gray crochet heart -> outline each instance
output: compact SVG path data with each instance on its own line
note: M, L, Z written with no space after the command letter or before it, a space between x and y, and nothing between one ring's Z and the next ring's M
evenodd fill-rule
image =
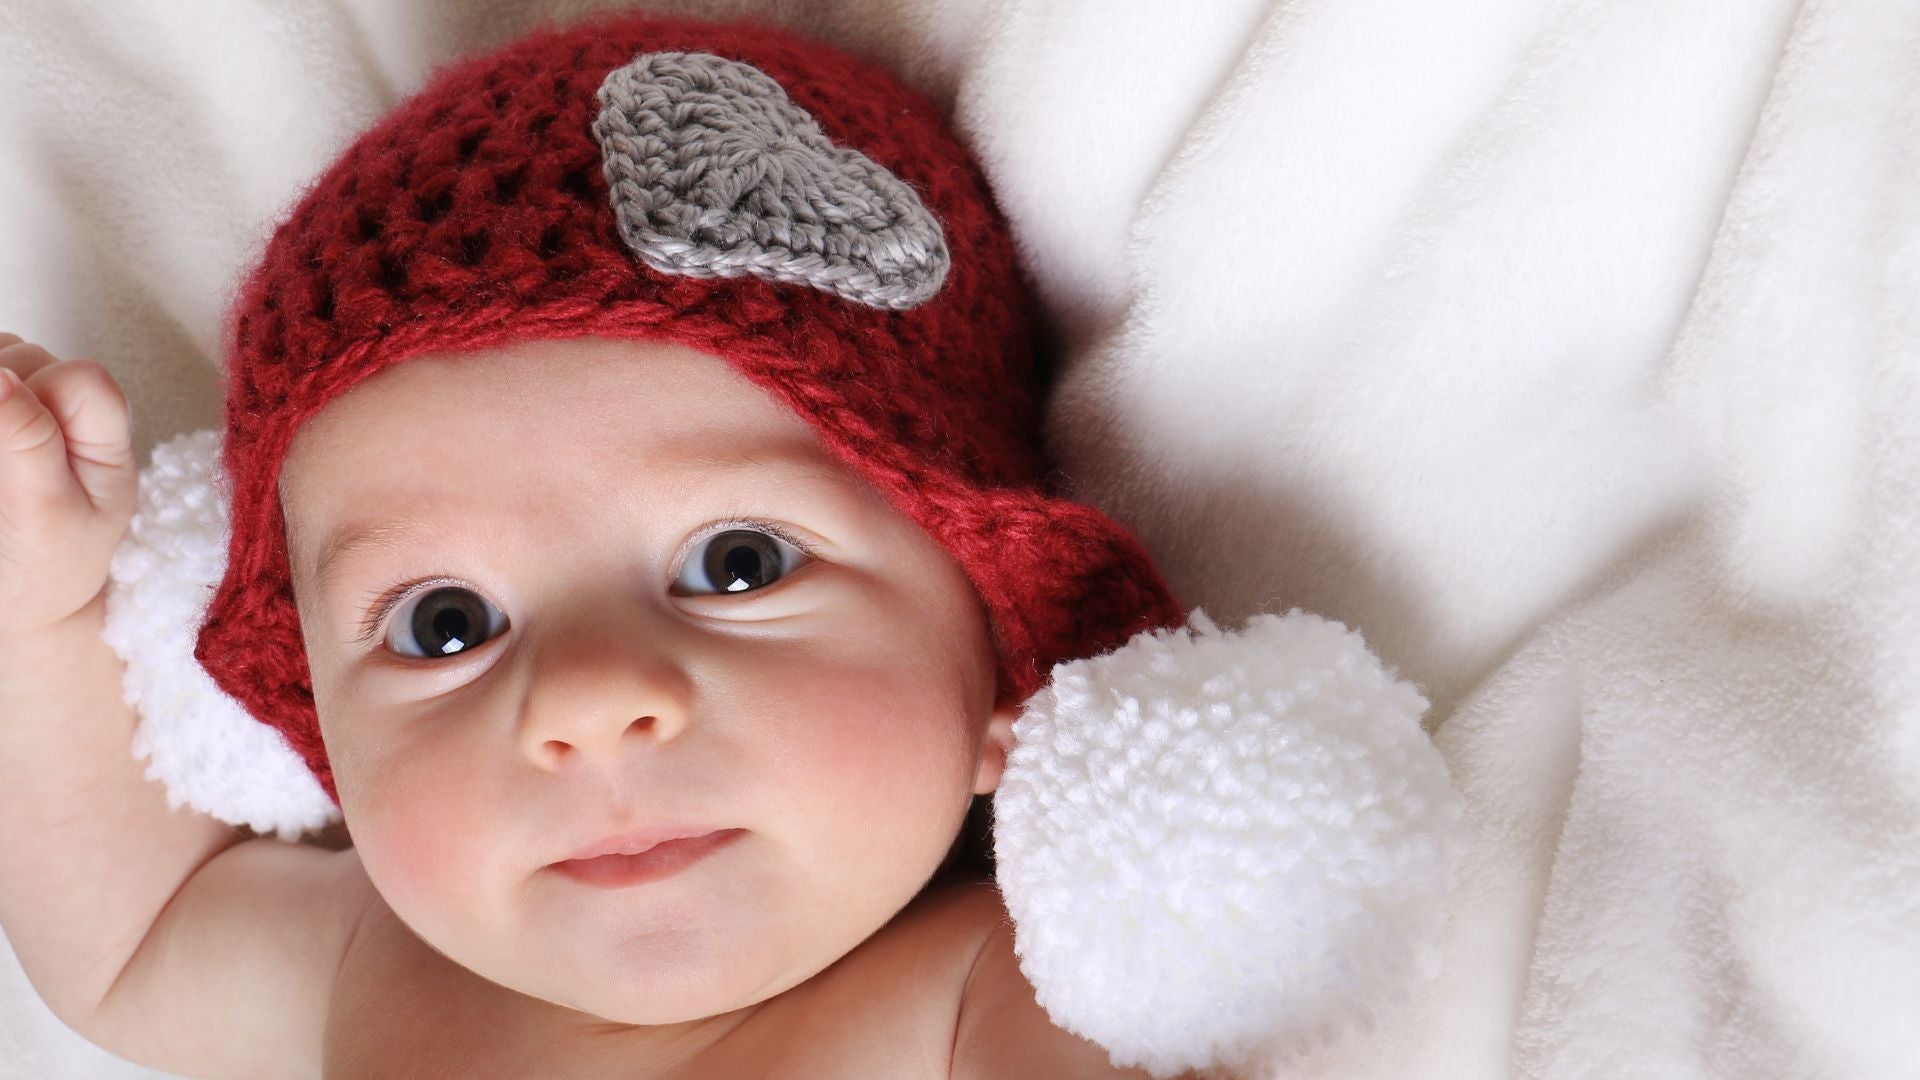
M643 262L661 272L706 278L751 275L776 282L806 284L868 306L902 310L917 306L938 292L950 263L941 227L910 187L861 153L831 144L811 116L790 101L780 84L752 66L706 53L643 53L606 76L595 98L600 108L593 124L620 236Z

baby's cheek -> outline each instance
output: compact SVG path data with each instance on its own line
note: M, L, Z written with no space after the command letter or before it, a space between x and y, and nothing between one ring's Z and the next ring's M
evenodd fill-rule
M450 896L477 895L464 879L485 863L472 848L488 831L477 807L468 805L471 783L463 783L460 764L434 760L430 755L410 755L410 760L374 780L376 786L367 804L373 834L366 845L378 854L367 870L391 905L402 915L444 909Z
M806 754L825 795L835 799L844 813L857 819L865 830L922 828L926 820L944 819L960 780L963 734L953 694L946 688L893 671L867 671L814 687L806 714L816 719L808 728Z

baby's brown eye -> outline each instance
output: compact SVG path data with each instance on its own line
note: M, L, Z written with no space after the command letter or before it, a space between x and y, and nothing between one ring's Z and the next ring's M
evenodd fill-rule
M390 625L388 645L402 655L426 658L441 657L465 652L489 640L505 628L505 614L494 616L489 605L470 590L457 587L442 587L427 590L408 599L401 604Z
M757 529L733 529L718 533L694 546L675 584L694 594L739 593L764 588L789 573L806 558L805 553L783 539Z

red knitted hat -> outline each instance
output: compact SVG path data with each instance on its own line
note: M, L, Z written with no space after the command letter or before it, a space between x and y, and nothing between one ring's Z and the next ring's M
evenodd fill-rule
M230 313L223 462L232 524L226 569L197 637L195 660L255 718L281 731L338 804L321 738L291 582L277 474L298 427L355 383L407 357L582 335L671 341L719 356L809 422L828 449L951 553L982 597L1000 660L1000 699L1033 695L1057 663L1110 651L1141 630L1184 625L1183 611L1135 538L1096 509L1063 499L1038 450L1044 384L1034 354L1035 317L1008 232L979 170L931 103L878 66L772 26L625 15L537 33L490 54L453 63L356 141L316 181L273 236Z

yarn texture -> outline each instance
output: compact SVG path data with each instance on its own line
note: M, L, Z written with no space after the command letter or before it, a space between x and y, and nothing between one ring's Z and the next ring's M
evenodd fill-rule
M608 75L596 96L602 107L592 127L606 158L603 166L621 236L648 265L665 272L701 277L751 275L828 290L854 302L903 310L929 299L943 283L950 260L939 226L911 190L858 151L832 146L807 114L792 105L779 85L751 67L705 53L648 53Z

